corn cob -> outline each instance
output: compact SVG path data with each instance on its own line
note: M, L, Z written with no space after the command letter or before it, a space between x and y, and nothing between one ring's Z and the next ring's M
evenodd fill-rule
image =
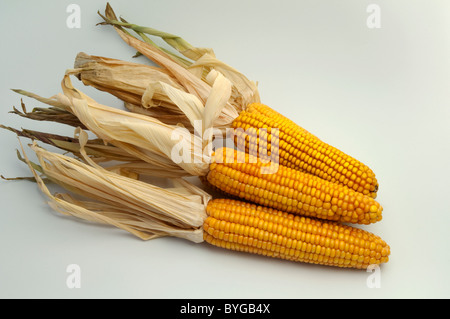
M202 190L185 181L177 180L177 187L163 188L108 171L91 161L85 156L86 163L68 156L50 152L39 147L35 143L32 147L38 157L40 165L32 164L24 152L25 160L29 166L40 188L50 199L51 206L58 211L83 219L109 224L127 231L144 240L165 236L179 237L197 243L205 242L219 247L294 261L340 267L364 269L373 264L387 263L390 252L389 246L379 237L367 231L338 223L302 217L261 206L232 199L214 199ZM78 195L79 200L68 194L59 194L55 196L50 193L40 175L35 172L38 166L39 171L58 184Z
M347 187L330 182L309 174L280 165L275 173L264 174L262 168L268 165L263 163L257 158L253 159L248 153L242 153L246 160L239 161L240 152L232 149L221 148L215 152L207 178L210 184L227 193L252 202L272 208L305 216L350 223L367 224L374 223L382 219L382 207L375 199L357 192Z
M390 252L389 246L379 237L369 232L360 229L331 222L321 221L305 217L301 217L257 205L229 199L213 199L207 205L207 217L203 225L205 241L213 245L228 249L251 253L294 261L341 267L364 269L373 264L387 263Z
M250 136L246 134L250 129L267 129L267 136L263 136L267 143L267 151L275 151L272 147L277 148L280 165L304 171L331 182L344 185L356 191L375 198L378 187L377 179L370 168L336 148L325 143L312 134L264 104L252 103L244 110L240 114L232 123L233 128L241 128L247 132L237 129L235 138L238 148L249 150ZM271 132L275 127L279 130L276 142L271 143L273 136ZM255 135L255 150L259 145L259 137Z

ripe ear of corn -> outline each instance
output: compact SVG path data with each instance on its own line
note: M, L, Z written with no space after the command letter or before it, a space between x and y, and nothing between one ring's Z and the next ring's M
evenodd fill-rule
M253 158L248 154L231 149L221 148L215 152L207 178L208 182L217 188L229 194L254 203L291 213L323 219L350 223L365 224L374 223L382 219L382 207L376 200L371 197L355 191L345 186L330 182L310 174L279 165L277 171L266 175L263 170L270 164L263 164L258 158Z
M366 269L369 265L385 263L389 260L390 248L381 238L367 231L333 222L321 221L314 219L299 216L244 202L228 199L213 199L207 205L207 217L204 223L204 240L213 245L232 250L240 251L294 261L349 268Z
M279 161L280 165L310 173L328 181L346 186L356 191L375 198L378 187L377 180L372 170L364 164L334 147L327 144L295 123L266 105L258 103L251 103L232 123L233 128L239 128L243 130L236 130L235 138L238 148L249 150L252 147L259 147L260 137L251 135L251 129L267 129L267 147L268 151L277 151L279 155ZM272 136L271 131L275 128L279 130L276 137ZM252 141L255 145L251 145Z

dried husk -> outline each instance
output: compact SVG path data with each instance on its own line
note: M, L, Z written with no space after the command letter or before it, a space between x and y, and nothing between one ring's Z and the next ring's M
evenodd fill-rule
M193 145L200 143L200 137L192 135L188 130L177 130L182 136L181 141L172 139L172 134L176 127L165 124L151 117L121 110L100 104L80 91L74 88L70 80L70 70L64 77L62 84L63 93L56 96L62 104L63 102L91 132L104 141L120 148L140 160L149 163L151 167L163 168L170 174L181 174L182 169L195 176L203 175L209 165L202 160L203 156L202 151L193 153L195 163L184 163L176 164L170 159L172 150L177 143L189 144L185 148L196 149Z
M214 123L227 103L231 93L231 83L221 74L215 70L211 71L207 78L211 85L210 93L204 107L196 96L177 89L167 84L159 82L160 90L165 92L184 114L193 127L197 121L202 124L198 131L194 134L177 126L168 125L152 117L120 110L100 104L77 89L71 84L70 75L76 71L68 70L65 75L62 84L63 93L56 96L59 102L63 103L88 129L104 141L121 149L142 161L149 163L155 174L157 169L163 171L170 176L182 176L187 174L195 176L205 176L209 170L209 165L211 161L212 144L214 137ZM173 150L178 147L188 153L189 160L173 162Z
M81 51L76 57L74 65L74 69L78 71L75 74L84 84L109 93L128 103L139 105L146 89L151 82L161 82L166 83L178 89L183 89L176 79L171 76L166 70L159 67L152 66L103 57L89 55ZM164 96L157 96L156 94L153 98L152 104L164 107L168 101L165 101Z
M102 139L90 139L85 143L84 148L85 152L94 162L103 164L104 168L118 173L130 177L137 179L141 176L176 178L186 177L190 175L185 170L169 170L162 162L162 165L156 162L152 165L137 158L133 156L121 149L111 144L106 144ZM76 157L81 158L81 146L78 137L71 137L54 134L26 129L19 130L11 127L0 125L0 127L16 133L17 136L29 138L33 140L42 142L60 149L66 152L70 152Z
M115 81L113 76L109 77L100 76L99 80L95 79L96 73L91 73L87 75L91 80L82 82L104 90L106 86L116 96L121 95L123 100L129 105L133 105L132 111L144 114L138 107L163 109L168 110L174 114L178 114L179 106L168 93L166 87L168 86L193 96L204 106L209 96L212 85L207 78L211 71L217 71L231 82L231 93L226 104L216 118L213 126L219 128L225 128L230 127L232 122L249 103L260 101L257 85L245 77L242 73L216 58L212 49L196 47L190 44L181 37L154 29L129 23L122 18L118 20L109 3L105 10L105 15L101 15L104 20L103 24L113 25L121 38L129 45L137 50L140 55L144 55L159 67L153 69L158 75L151 75L154 81L130 79L130 74L139 73L143 66L115 60L117 64L121 66L118 70L123 71L122 82ZM113 65L103 62L108 58L90 57L81 54L76 60L75 67L80 69L80 79L84 78L83 69L86 60L94 68L108 74L116 72ZM147 35L160 37L181 55L156 45ZM141 87L136 91L143 92L139 101L139 96L128 97L123 94L129 91L123 88L128 85ZM167 112L152 112L152 116L162 121L167 119ZM186 127L192 131L192 124L187 124L186 118L180 117L178 123ZM126 29L132 29L144 40L142 41L130 34ZM164 79L159 79L162 75L167 76L177 84L177 86ZM175 123L172 118L170 124Z
M24 156L41 190L49 199L49 205L58 212L94 222L109 224L127 231L140 238L146 240L163 236L174 236L197 242L203 242L203 222L206 217L206 205L210 199L209 195L199 188L181 179L173 180L173 187L163 188L106 170L85 156L85 164L79 160L63 155L47 151L34 143L30 146L37 156L44 175L73 194L51 194L40 175L36 172L23 149ZM84 141L88 139L82 131L79 138ZM75 198L74 194L82 198Z
M145 108L141 105L137 105L130 103L125 102L124 105L126 109L132 112L152 117L166 124L185 127L187 129L192 133L194 133L194 129L191 125L191 123L184 113L179 114L179 112L175 113L161 107L157 107Z
M39 121L50 121L68 125L75 127L80 127L85 129L84 125L67 109L65 105L57 101L55 97L47 98L42 97L38 95L27 91L21 90L12 90L17 93L34 99L39 101L52 107L44 108L38 107L33 109L30 113L27 109L22 99L21 102L21 111L14 107L10 113L12 113L28 119Z

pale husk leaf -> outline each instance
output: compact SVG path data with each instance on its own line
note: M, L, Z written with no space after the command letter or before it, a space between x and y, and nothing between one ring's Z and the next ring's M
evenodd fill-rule
M109 224L128 231L143 239L148 239L163 235L181 237L197 242L202 242L202 227L206 214L205 208L210 198L205 192L185 181L177 181L173 188L166 189L147 183L120 175L107 170L86 159L90 163L86 164L67 156L50 152L34 144L30 147L36 154L46 176L72 192L91 200L78 200L70 195L52 195L38 174L30 167L42 192L50 199L50 205L57 211L87 220Z
M204 107L201 101L194 95L187 93L161 81L157 82L150 83L142 98L142 105L145 107L150 107L154 106L152 101L156 93L160 96L166 97L168 101L173 102L175 109L181 110L190 121L191 126L194 126L194 122L202 119L202 115Z
M131 103L125 103L124 104L125 108L131 112L148 116L152 117L159 120L164 123L175 126L182 126L189 130L193 133L193 128L190 121L184 113L174 113L168 110L168 108L155 107L145 108L140 105L136 105Z
M84 84L109 93L117 97L126 102L139 105L147 86L152 82L161 82L166 83L178 89L183 90L183 88L176 79L169 74L166 69L159 67L152 66L104 57L89 55L83 52L77 54L74 64L74 68L78 71L75 74ZM163 100L158 100L156 95L152 104L157 105L165 104Z
M205 104L210 94L211 86L205 81L191 73L182 66L178 64L162 51L155 47L137 39L121 30L116 28L116 30L123 40L128 44L133 47L155 63L165 68L181 83L188 93L194 95L204 104ZM228 103L222 110L216 126L230 126L233 120L237 117L239 113L234 106Z

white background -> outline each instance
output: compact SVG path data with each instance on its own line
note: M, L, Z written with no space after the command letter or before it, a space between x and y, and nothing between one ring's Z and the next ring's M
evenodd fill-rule
M361 160L374 170L380 183L378 199L385 209L382 222L364 227L385 239L391 245L391 260L381 267L381 288L369 288L366 283L370 273L289 262L227 251L204 244L195 244L179 239L167 238L144 242L118 229L75 221L51 211L34 182L0 180L0 298L317 298L450 298L449 246L450 238L449 172L450 137L450 1L241 1L111 0L115 12L132 22L178 34L196 46L213 47L219 58L243 72L252 80L258 81L263 102L280 111L320 138ZM60 82L65 70L72 67L77 52L129 60L135 52L122 42L111 27L94 25L101 21L96 11L104 11L105 1L10 1L0 0L1 73L0 80L1 124L73 134L73 130L47 123L36 123L8 113L13 106L20 107L20 96L8 89L21 88L48 97L60 91ZM1 130L0 173L8 177L31 176L25 165L17 160L15 150L20 146L14 134ZM81 29L71 29L66 26L66 8L72 2L81 7ZM368 29L366 8L372 2L381 7L381 29ZM68 264L78 264L81 269L81 289L69 289L66 284ZM105 104L121 106L116 99L83 87L74 79L77 87ZM25 97L26 107L44 106Z

